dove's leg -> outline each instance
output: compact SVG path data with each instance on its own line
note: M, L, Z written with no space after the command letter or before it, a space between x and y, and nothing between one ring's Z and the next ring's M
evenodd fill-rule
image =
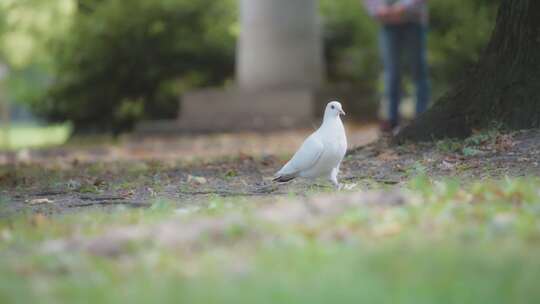
M330 173L329 179L332 183L338 190L341 189L340 185L338 181L337 176L339 171L339 167L338 165L335 169L334 167Z

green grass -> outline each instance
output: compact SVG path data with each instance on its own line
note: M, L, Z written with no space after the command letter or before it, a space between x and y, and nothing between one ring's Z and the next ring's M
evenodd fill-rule
M3 127L3 125L0 133L0 150L13 150L25 148L58 145L65 143L70 135L71 127L67 124L43 126L31 124L12 124L9 129L7 139Z
M11 303L305 303L535 303L540 297L540 217L540 180L532 178L486 181L465 185L456 180L436 181L421 176L412 180L404 190L409 201L405 205L390 207L360 205L340 213L316 214L314 219L289 222L269 222L257 214L259 210L270 205L250 198L211 198L206 207L191 214L177 215L167 201L157 201L154 208L134 210L122 209L112 212L96 212L52 217L30 216L0 220L0 303ZM203 234L193 242L171 248L158 245L147 239L130 243L118 257L96 256L76 250L47 253L41 249L44 242L71 237L90 238L105 234L116 227L145 227L169 221L182 224L185 230L195 226L199 219L215 221L236 220L221 234ZM287 206L302 203L303 197L289 197L287 202L269 203ZM323 192L330 200L336 197Z

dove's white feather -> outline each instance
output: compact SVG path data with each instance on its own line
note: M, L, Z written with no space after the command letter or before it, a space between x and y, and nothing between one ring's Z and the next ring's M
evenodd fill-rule
M283 168L277 172L275 180L280 181L287 181L299 176L309 178L313 178L325 176L337 186L338 185L337 176L340 164L346 152L347 146L346 134L341 120L340 115L344 113L339 102L333 101L327 105L321 127L307 138L302 145L289 162L287 162Z
M277 176L282 175L297 175L301 172L309 169L313 167L317 162L323 153L324 147L323 143L319 140L315 133L312 133L303 143L299 149L289 161L283 167L283 168L276 173Z

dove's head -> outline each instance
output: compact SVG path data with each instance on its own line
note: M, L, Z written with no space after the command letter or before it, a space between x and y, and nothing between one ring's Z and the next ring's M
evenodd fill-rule
M337 101L332 101L328 103L326 107L324 116L325 118L330 117L338 117L341 115L345 115L345 112L343 111L341 103L340 103Z

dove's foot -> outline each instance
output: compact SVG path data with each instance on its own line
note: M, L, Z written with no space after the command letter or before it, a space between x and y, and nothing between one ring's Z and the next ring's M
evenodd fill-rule
M342 186L341 185L337 180L338 179L331 179L330 181L333 185L336 190L341 190Z
M336 183L332 182L332 185L335 190L339 190L338 191L343 189L343 185L339 183Z
M351 190L355 188L358 184L356 183L347 184L345 183L341 183L335 182L337 183L332 182L337 191L346 190Z

